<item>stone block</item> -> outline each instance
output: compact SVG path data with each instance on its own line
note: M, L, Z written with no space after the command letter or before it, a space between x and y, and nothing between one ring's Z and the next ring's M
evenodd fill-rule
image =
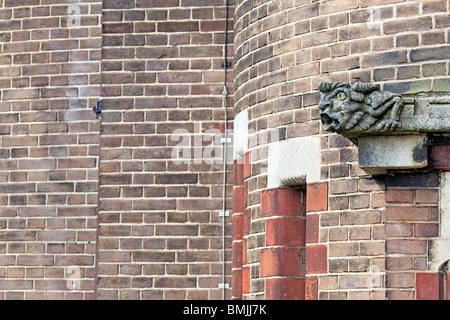
M273 143L269 146L268 165L268 187L273 188L300 185L316 182L320 180L320 162L321 156L320 137L301 137Z
M393 136L368 136L358 138L359 156L359 166L364 170L372 174L382 174L391 169L416 169L428 166L428 156L427 139L426 135L395 135Z

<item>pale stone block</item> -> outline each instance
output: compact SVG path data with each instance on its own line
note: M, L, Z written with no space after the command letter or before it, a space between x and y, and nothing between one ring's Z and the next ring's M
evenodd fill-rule
M359 161L359 167L371 174L381 174L386 173L388 169L414 169L426 167L428 163L427 138L426 135L403 135L383 136L378 136L358 137Z
M268 188L274 188L299 185L303 185L307 183L311 183L320 181L321 148L320 139L317 135L312 137L301 137L272 143L269 147L268 156Z

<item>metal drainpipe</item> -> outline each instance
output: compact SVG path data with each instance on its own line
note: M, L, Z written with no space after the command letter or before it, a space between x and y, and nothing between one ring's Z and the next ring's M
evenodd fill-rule
M224 110L224 117L225 121L224 128L223 158L223 178L222 201L222 210L223 214L222 227L222 246L223 250L222 275L222 299L225 300L226 298L225 274L226 256L226 236L225 232L226 222L226 181L227 167L228 127L227 98L228 94L227 85L227 65L228 27L228 16L229 2L230 1L226 0L225 9L225 29L224 52L224 85L222 102Z

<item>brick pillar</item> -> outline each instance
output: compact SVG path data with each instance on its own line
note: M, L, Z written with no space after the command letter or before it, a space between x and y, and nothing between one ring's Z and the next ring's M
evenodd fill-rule
M244 180L243 171L244 165L240 160L235 160L233 170L234 181L233 194L233 231L232 254L232 299L242 299L243 283L243 259L244 243L243 235L244 229L243 225L246 194L244 187Z
M318 300L319 288L319 279L316 274L328 273L328 250L327 246L323 244L319 244L319 229L320 217L318 212L328 210L328 183L315 183L307 185L306 196L306 278L306 300Z
M450 275L445 272L440 272L436 273L416 273L416 300L450 300L449 294L450 286Z
M243 174L243 183L244 189L243 194L244 200L243 204L244 208L243 223L243 241L242 264L242 299L245 300L246 299L244 295L250 293L250 266L247 262L247 239L250 234L251 214L251 210L248 206L248 181L247 179L251 177L251 153L247 152L244 156L244 163L242 168Z
M416 300L440 300L440 277L439 273L416 273Z
M266 248L262 249L260 255L260 277L265 279L265 291L266 299L271 300L305 300L305 283L304 272L305 248L306 226L305 212L302 206L302 198L305 194L301 190L287 189L271 189L269 190L264 190L261 195L261 217L267 218L266 225Z

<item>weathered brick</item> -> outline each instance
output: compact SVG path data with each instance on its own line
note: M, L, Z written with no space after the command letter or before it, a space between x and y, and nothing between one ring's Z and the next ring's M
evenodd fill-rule
M403 21L392 21L383 23L384 32L387 34L392 34L401 32L412 31L427 30L431 29L432 25L432 21L431 17L422 17L418 18L414 18L409 20Z
M306 247L306 270L308 274L322 273L326 273L328 269L328 248L324 245L311 245Z
M299 249L291 248L271 248L267 249L263 249L261 252L260 261L260 276L263 277L282 276L293 277L300 276L300 262Z
M407 51L390 51L392 52L367 54L362 59L362 67L373 67L383 65L396 64L403 63L407 61Z
M410 58L412 62L430 60L437 60L448 59L450 56L450 46L441 46L443 47L433 48L434 49L429 48L413 49L410 53Z

